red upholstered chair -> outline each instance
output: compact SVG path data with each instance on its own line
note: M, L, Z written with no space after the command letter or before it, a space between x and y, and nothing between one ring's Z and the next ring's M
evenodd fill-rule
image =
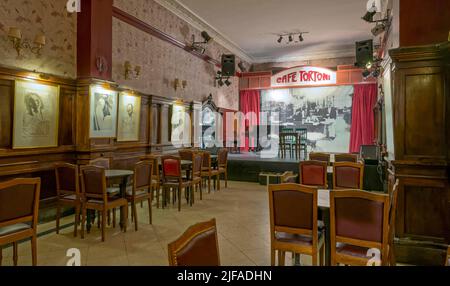
M77 165L69 164L58 164L55 169L56 180L57 198L56 228L56 233L59 234L60 224L61 208L64 206L72 207L75 208L75 215L74 236L77 237L77 228L80 222L79 218L80 218L82 203L81 194L79 184L79 174Z
M36 248L37 238L37 227L39 207L40 189L41 182L39 178L31 179L16 179L6 182L0 183L0 267L2 260L2 246L13 243L13 258L14 266L18 265L18 242L31 237L32 263L33 267L37 265L37 252Z
M335 162L348 162L357 163L358 161L358 155L352 154L335 154Z
M341 162L337 163L334 163L333 168L333 189L358 189L362 190L363 188L364 165L362 164L346 162Z
M191 226L180 238L168 245L169 266L220 266L220 258L216 222L214 218L213 220Z
M189 181L183 178L181 168L181 160L179 157L171 156L163 156L161 158L163 175L162 176L163 198L163 208L166 203L168 198L167 193L168 190L177 190L177 193L173 192L173 203L178 196L178 210L181 211L181 197L182 189L185 189L185 192L189 192L187 191L190 190L190 202L192 207L192 199L193 195L192 188L192 181Z
M153 163L152 161L140 161L135 165L134 170L134 175L133 184L132 188L128 188L126 197L132 208L132 215L134 219L135 226L135 230L138 231L138 221L136 205L138 203L146 201L148 202L149 214L149 223L152 224L152 185Z
M345 191L346 190L330 191L330 216L331 258L331 264L334 266L338 264L365 266L374 261L370 251L378 251L381 266L382 265L388 265L389 223L389 214L390 204L388 195L357 190Z
M87 165L80 167L81 177L81 181L83 200L84 201L82 209L82 226L81 237L84 238L84 229L87 212L88 209L98 211L102 215L97 219L101 219L102 241L105 241L106 231L106 217L108 211L120 207L122 208L124 221L122 221L123 231L126 232L126 227L128 208L128 204L127 199L116 196L110 195L107 190L106 183L105 168Z
M327 163L329 166L330 162L330 154L326 153L312 152L309 155L309 160L316 161L328 162Z
M313 186L317 187L321 189L328 189L327 176L327 171L328 163L321 161L303 161L299 163L300 184L309 186Z
M318 211L317 204L318 194L316 188L294 184L282 184L278 185L269 185L269 192L270 221L271 243L271 265L275 267L275 255L278 250L278 264L284 267L285 257L285 252L291 252L294 254L303 254L312 256L313 265L318 265L318 258L320 258L320 264L323 266L325 249L324 234L318 230Z
M219 177L222 173L224 176L225 182L225 186L227 189L228 177L227 167L228 157L228 149L224 148L223 148L218 151L218 159L217 157L218 162L218 166ZM220 180L219 183L220 185Z

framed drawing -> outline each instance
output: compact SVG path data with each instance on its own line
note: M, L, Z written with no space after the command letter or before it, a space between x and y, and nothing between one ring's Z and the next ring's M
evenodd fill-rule
M131 95L127 93L120 93L119 98L118 124L117 137L117 141L121 142L128 141L139 141L139 135L141 103L141 97L139 96Z
M90 93L90 138L116 138L117 120L117 110L118 92L112 90L106 89L100 86L91 86Z
M171 141L174 145L178 146L185 145L190 145L191 138L190 121L190 117L187 112L185 107L180 105L175 104L172 105L171 130Z
M60 86L58 86L26 81L15 81L14 111L13 134L13 149L54 147L58 146L59 99Z

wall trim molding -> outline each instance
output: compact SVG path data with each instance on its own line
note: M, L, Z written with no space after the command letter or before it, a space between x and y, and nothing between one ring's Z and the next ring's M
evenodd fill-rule
M248 55L246 51L242 49L239 45L235 43L201 17L187 7L183 4L176 0L154 0L154 1L174 14L180 18L200 31L206 31L213 37L216 42L234 54L241 59L252 64L256 61L254 58Z

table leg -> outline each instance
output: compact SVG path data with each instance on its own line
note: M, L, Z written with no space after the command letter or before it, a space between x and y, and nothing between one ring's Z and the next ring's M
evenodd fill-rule
M331 248L330 227L330 210L329 208L326 208L322 209L322 216L325 227L325 266L331 266Z
M87 233L90 233L91 228L92 224L92 217L96 218L95 217L95 212L92 210L87 210L86 219L86 229Z
M121 196L124 198L126 198L126 191L128 179L128 177L124 177L122 180L122 182L120 184L120 188ZM124 228L125 214L123 208L121 208L120 213L120 226L122 230ZM128 206L127 207L128 209Z

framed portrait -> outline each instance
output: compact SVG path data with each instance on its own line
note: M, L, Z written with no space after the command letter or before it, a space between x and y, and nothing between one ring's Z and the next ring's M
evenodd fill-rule
M90 138L116 138L117 122L117 110L118 92L112 90L106 89L100 86L91 86L90 91Z
M118 127L117 134L117 141L121 142L130 141L138 141L139 139L140 120L141 106L141 97L133 95L126 93L120 93L119 96Z
M187 144L189 145L191 140L191 127L189 114L187 112L185 107L180 105L172 105L171 128L171 142L178 145Z
M34 82L22 81L17 80L15 84L14 109L13 132L13 149L58 147L59 98L60 87L55 85L42 84Z

